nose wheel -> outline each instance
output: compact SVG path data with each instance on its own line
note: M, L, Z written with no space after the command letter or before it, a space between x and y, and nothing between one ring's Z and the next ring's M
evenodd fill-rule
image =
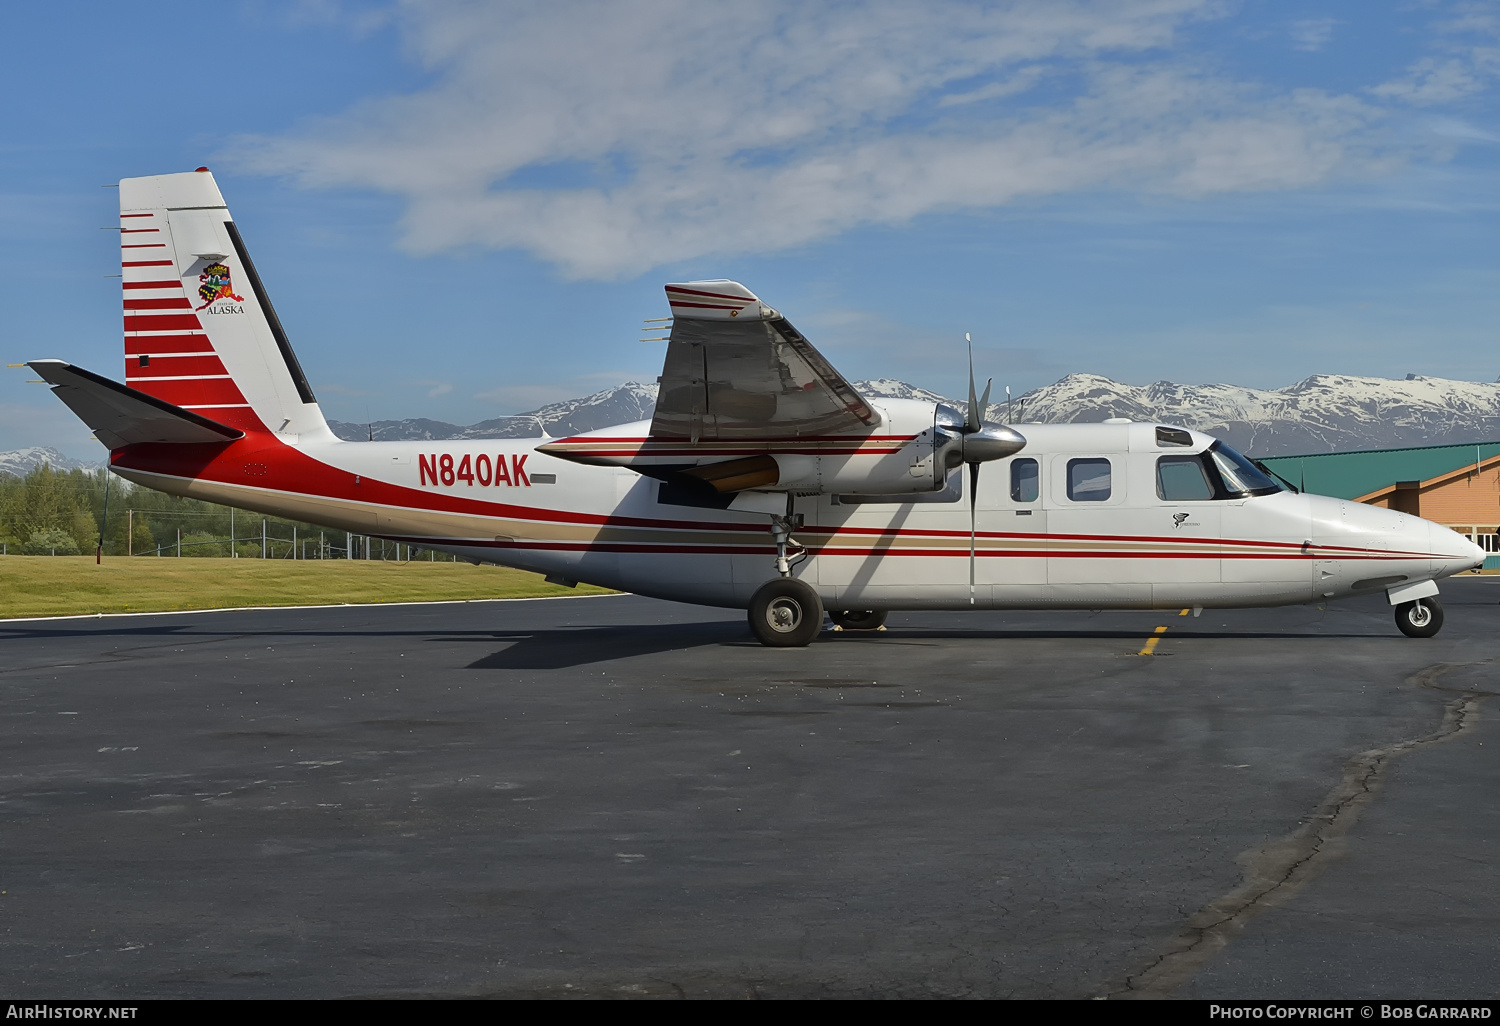
M1444 620L1443 607L1436 597L1429 597L1400 604L1395 607L1395 621L1402 633L1409 637L1426 638L1435 636L1441 628Z

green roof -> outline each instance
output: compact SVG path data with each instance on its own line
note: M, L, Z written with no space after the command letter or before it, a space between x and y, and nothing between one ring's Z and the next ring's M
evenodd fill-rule
M1269 457L1262 458L1260 462L1285 480L1307 492L1348 499L1354 499L1402 481L1425 481L1500 455L1500 441L1472 444Z

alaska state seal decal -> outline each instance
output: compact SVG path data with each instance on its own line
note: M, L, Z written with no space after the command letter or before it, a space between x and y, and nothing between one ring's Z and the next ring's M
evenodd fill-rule
M198 292L204 303L195 310L202 310L218 300L227 299L243 303L243 298L233 292L230 269L224 264L216 262L207 266L199 278L200 284Z

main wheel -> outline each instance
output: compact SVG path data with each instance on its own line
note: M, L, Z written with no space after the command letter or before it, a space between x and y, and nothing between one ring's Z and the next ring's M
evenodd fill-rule
M1407 637L1422 638L1433 637L1438 633L1444 622L1443 606L1435 596L1400 604L1395 607L1395 619L1398 627Z
M752 597L747 617L753 634L763 645L775 647L802 647L810 643L821 630L824 610L820 597L810 585L795 578L777 578L761 586Z
M879 629L885 622L887 618L887 612L883 610L870 611L841 610L831 612L831 618L835 624L847 631L871 631Z

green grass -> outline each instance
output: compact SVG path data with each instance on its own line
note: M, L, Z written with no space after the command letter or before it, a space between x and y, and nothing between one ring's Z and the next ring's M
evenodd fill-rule
M585 585L572 589L546 584L539 575L511 569L451 562L309 561L242 559L184 559L168 557L106 557L100 566L90 557L0 556L0 618L265 606L291 606L347 603L359 604L603 594L607 590Z

